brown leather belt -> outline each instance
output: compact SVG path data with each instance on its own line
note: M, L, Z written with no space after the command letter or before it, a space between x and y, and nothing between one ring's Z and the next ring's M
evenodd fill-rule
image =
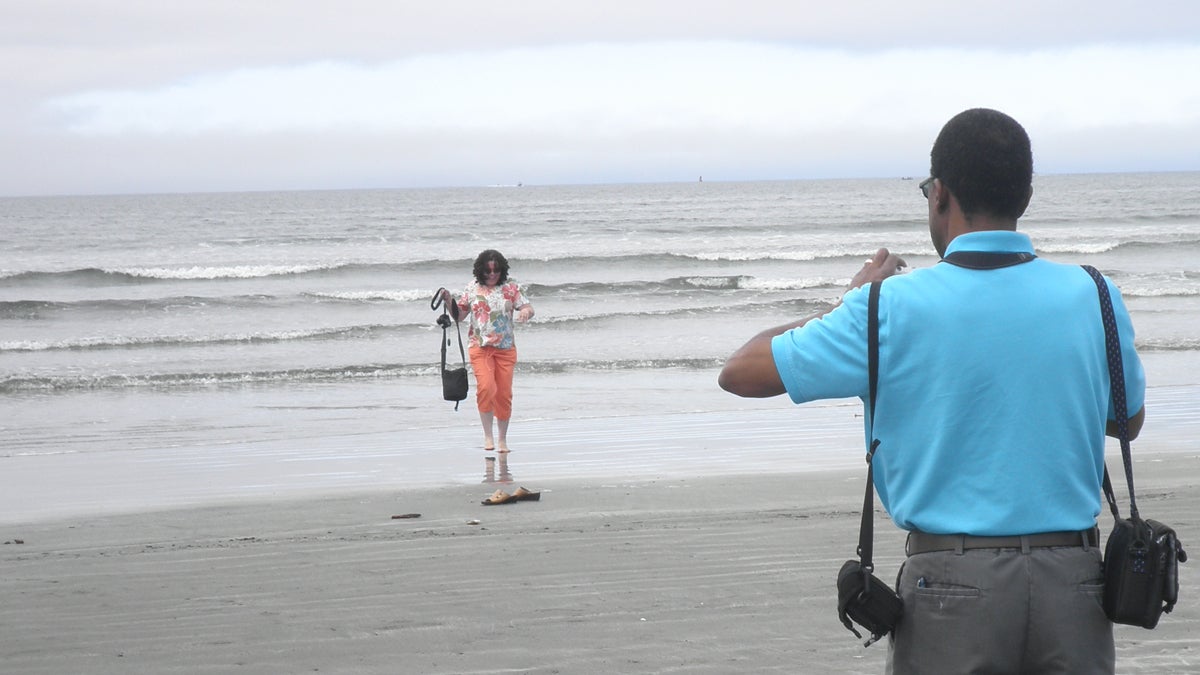
M1017 548L1027 553L1031 548L1058 547L1081 547L1086 548L1098 546L1099 540L1099 531L1097 527L1081 531L1069 531L1007 536L978 536L959 534L943 535L914 531L909 532L906 544L906 554L910 556L924 553L940 551L954 551L960 554L965 550L980 549Z

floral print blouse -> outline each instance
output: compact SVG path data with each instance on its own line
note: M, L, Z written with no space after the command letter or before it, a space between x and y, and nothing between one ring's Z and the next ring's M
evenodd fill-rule
M516 281L510 278L507 282L490 289L474 280L456 300L460 313L470 312L469 343L471 347L483 346L504 349L511 349L515 347L514 332L514 312L529 303Z

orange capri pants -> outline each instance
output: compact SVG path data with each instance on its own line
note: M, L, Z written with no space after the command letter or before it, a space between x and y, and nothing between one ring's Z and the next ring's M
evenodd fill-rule
M510 349L500 349L492 347L474 347L469 347L469 355L472 368L476 381L476 401L478 410L483 413L492 412L497 419L506 420L511 418L513 392L512 388L514 369L517 358L517 351L515 347Z

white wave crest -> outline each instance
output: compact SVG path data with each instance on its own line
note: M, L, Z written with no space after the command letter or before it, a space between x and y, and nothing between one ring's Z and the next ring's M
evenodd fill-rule
M1190 274L1184 271L1141 274L1134 274L1117 282L1124 297L1190 297L1200 295L1200 278L1194 273Z
M1122 242L1114 241L1101 241L1093 242L1066 241L1049 243L1038 242L1036 246L1038 253L1045 254L1068 254L1072 253L1089 254L1098 254L1112 251L1120 246Z
M383 301L406 302L432 299L433 291L419 290L403 290L401 291L355 291L333 292L313 292L309 294L314 297L352 301Z
M719 277L688 277L684 279L687 284L698 288L719 289L732 288L741 284L741 279L737 279L721 276Z
M1200 288L1160 287L1141 287L1125 284L1121 284L1121 294L1125 297L1190 297L1200 295Z
M748 290L777 291L788 290L797 290L818 288L832 284L839 280L818 277L810 278L781 278L773 279L743 278L739 283L740 288Z
M228 278L241 279L300 274L329 268L317 265L256 265L254 266L197 266L182 268L153 267L145 268L127 268L106 271L138 277L164 279L215 279Z
M775 259L801 260L810 261L821 257L818 253L811 251L801 251L785 252L774 250L762 250L760 251L749 251L737 252L727 251L708 253L698 253L692 256L701 261L725 261L742 262Z
M1142 351L1193 351L1200 350L1200 338L1188 336L1175 336L1176 337L1139 338L1136 342L1137 348Z
M351 326L256 333L232 333L209 335L172 335L89 337L53 342L27 341L0 341L0 352L8 351L21 352L55 350L142 347L161 345L194 345L234 343L291 341L334 336L357 330L371 330L375 326Z
M0 352L9 351L45 351L54 347L48 343L33 341L19 341L0 341Z

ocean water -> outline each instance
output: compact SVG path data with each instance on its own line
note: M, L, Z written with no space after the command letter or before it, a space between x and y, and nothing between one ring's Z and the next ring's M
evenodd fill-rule
M474 480L476 469L443 468L424 451L451 452L479 436L471 399L457 413L440 399L438 363L442 335L429 301L439 286L457 290L467 283L473 257L485 247L502 250L537 311L536 320L518 328L519 355L513 433L552 426L569 437L572 424L600 430L606 418L743 411L758 424L787 424L753 417L789 409L787 401L747 402L717 391L714 378L724 358L755 332L835 302L852 274L881 245L901 253L913 267L935 264L916 179L848 180L21 198L0 198L0 473L31 457L66 456L56 467L136 454L142 464L184 465L188 453L202 466L261 451L264 458L312 447L327 455L381 455L387 480ZM1130 308L1150 377L1148 433L1159 420L1168 449L1187 449L1174 439L1191 430L1200 379L1200 173L1036 176L1034 199L1022 225L1044 258L1096 265L1118 284ZM829 404L851 430L862 421L836 402ZM662 434L705 426L692 419Z

